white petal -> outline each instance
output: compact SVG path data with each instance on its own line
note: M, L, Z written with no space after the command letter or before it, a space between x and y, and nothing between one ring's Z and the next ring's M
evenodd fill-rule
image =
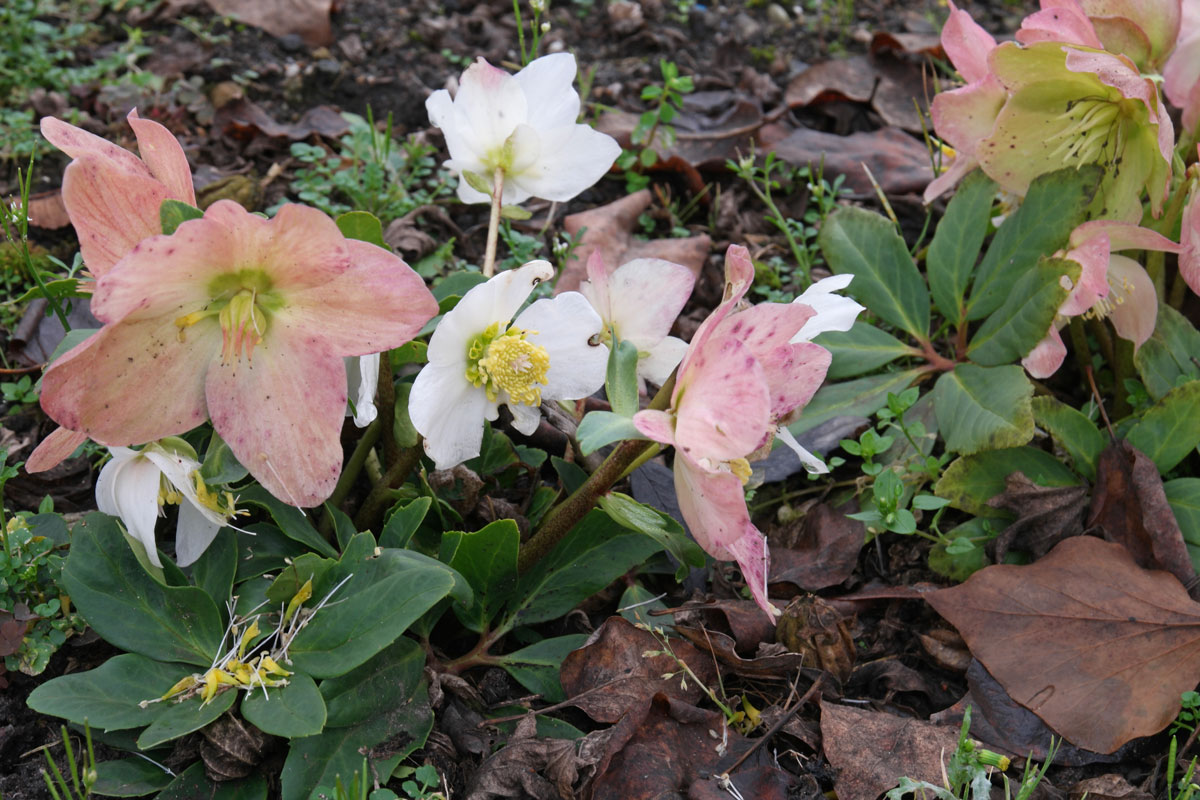
M363 356L345 358L348 383L348 395L354 398L354 422L357 427L365 428L379 416L374 401L377 390L380 371L380 353ZM347 415L351 414L347 409Z
M558 53L541 57L533 61L515 75L515 79L524 91L528 112L527 122L539 129L549 129L574 124L579 116L580 99L573 87L577 69L574 56L569 53Z
M155 545L155 524L159 513L158 496L160 484L160 471L156 465L140 454L118 462L114 460L102 470L101 479L111 466L108 479L103 487L99 478L97 484L97 502L101 511L120 517L130 535L142 543L152 564L162 567Z
M546 260L535 260L517 269L502 272L469 290L454 308L443 317L430 340L428 357L431 364L459 364L464 370L468 343L494 322L500 322L502 330L527 298L537 284L553 277L553 268Z
M639 376L661 387L681 361L688 347L687 343L675 337L667 336L647 351L647 355L639 360L637 371Z
M222 526L208 518L201 508L191 503L183 503L180 507L176 535L176 559L179 566L184 567L194 563L210 545Z
M513 427L524 435L530 435L538 428L541 418L540 409L536 407L513 403L508 403L508 407L513 417Z
M484 169L480 153L475 152L476 143L474 138L463 122L463 115L457 112L448 92L443 89L431 94L426 101L426 107L431 123L442 131L451 159L446 165L457 173L465 170L479 171Z
M552 201L565 202L596 183L610 168L622 150L613 138L586 125L574 125L541 132L541 152L535 163L527 169L509 177L512 183L532 196Z
M455 122L468 148L477 154L484 155L502 147L517 125L527 121L527 107L525 93L520 84L513 76L480 58L468 67L461 77L459 90L454 100ZM451 151L452 158L458 158L457 154Z
M814 474L825 474L829 472L828 466L819 458L800 445L791 432L785 426L780 426L777 430L776 435L779 440L793 450L800 459L807 472Z
M151 461L167 479L170 484L189 502L182 505L190 505L212 523L220 527L227 523L227 518L222 514L203 505L195 488L194 474L201 466L199 462L181 455L164 451L155 444L150 444L142 452L143 457Z
M447 366L431 363L425 366L418 375L412 388L409 401L409 414L414 427L424 438L425 451L434 461L437 469L447 469L479 454L483 435L483 422L485 418L495 419L497 404L489 401L484 390L471 385L458 365Z
M603 322L585 298L577 292L565 292L552 299L537 300L514 321L515 327L536 332L529 335L527 340L545 348L550 358L546 387L542 391L543 400L572 400L589 396L604 384L609 348L600 344L589 344L589 340L603 330Z
M846 331L852 327L859 313L865 310L863 306L848 298L832 293L847 287L853 278L852 274L842 274L829 277L816 282L793 302L809 305L816 312L790 340L791 343L806 342L823 332L830 331Z

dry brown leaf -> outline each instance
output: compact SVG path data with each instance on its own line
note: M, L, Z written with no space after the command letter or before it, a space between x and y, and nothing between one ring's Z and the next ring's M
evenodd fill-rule
M803 654L788 652L786 647L778 646L778 652L770 652L773 648L768 648L768 654L743 659L736 651L734 640L726 634L677 624L676 631L690 641L699 649L707 651L738 675L744 678L786 680L804 666L813 666Z
M1149 569L1166 569L1187 586L1194 581L1196 574L1174 514L1167 500L1160 475L1153 461L1124 440L1107 448L1098 459L1096 488L1089 516L1089 526L1099 528L1106 539L1124 545L1139 565Z
M335 139L349 131L349 125L339 113L329 106L318 106L307 110L295 124L280 123L260 107L245 98L236 98L222 105L215 113L212 127L224 135L241 140L252 140L260 136L271 138L283 138L293 141L303 140L314 134L318 134L328 139Z
M1013 511L1018 517L994 541L994 558L997 563L1003 563L1008 550L1013 547L1030 552L1035 558L1041 558L1055 545L1065 538L1083 533L1083 513L1087 503L1088 488L1083 486L1043 487L1033 482L1020 472L1014 472L1005 478L1006 490L988 501L987 506Z
M282 37L291 34L298 34L308 46L314 47L332 44L330 17L332 0L255 0L251 3L244 0L205 0L216 13L232 17L246 24L261 28L273 36Z
M672 697L693 701L700 699L701 691L693 680L681 681L680 677L662 678L666 674L682 671L675 660L666 655L644 656L647 651L662 651L663 644L650 632L636 627L622 617L614 616L607 620L584 647L569 653L561 665L560 678L564 690L570 701L598 722L615 723L630 712L640 715L653 694L661 692ZM685 642L674 640L671 648L705 684L714 684L716 677L712 659Z
M698 276L710 252L712 240L707 235L640 241L634 239L633 234L638 216L650 206L652 196L648 190L642 190L611 203L566 217L562 223L567 234L576 235L583 228L587 229L556 284L555 293L578 289L580 282L586 278L586 263L593 250L599 250L610 270L636 258L660 258L687 266Z
M982 569L961 585L926 595L928 602L960 631L973 653L1016 701L1033 711L1070 742L1101 753L1111 753L1130 739L1155 733L1170 723L1180 708L1180 693L1194 688L1200 678L1200 608L1169 572L1142 570L1123 547L1088 536L1065 539L1044 558L1028 566L995 565Z
M580 768L591 765L576 755L576 741L564 739L535 739L536 723L535 716L531 713L521 720L505 746L487 758L473 774L465 800L497 800L501 798L534 798L538 800L569 800L574 796L573 785L578 778Z
M855 192L870 193L874 191L862 165L866 164L885 193L892 194L920 193L933 177L928 152L920 142L897 128L887 127L875 131L854 133L844 137L805 128L796 129L769 146L779 157L796 166L817 165L824 162L824 176L831 180L838 174L846 174L846 185Z
M922 82L921 65L898 57L884 48L872 55L841 59L815 64L791 80L786 89L784 100L790 108L818 106L824 103L847 100L870 105L880 116L886 125L899 127L916 134L921 133L921 117L918 106L924 111L926 90Z
M1091 800L1154 800L1152 795L1131 785L1123 776L1115 774L1108 774L1084 780L1071 787L1068 796L1071 800L1081 800L1085 797Z
M861 522L849 519L846 514L823 502L813 506L803 518L799 535L794 543L781 546L778 532L772 532L771 584L788 583L806 591L816 591L842 583L852 574L857 565L858 555L865 541L865 525Z
M28 213L29 221L32 226L44 229L57 229L65 227L71 223L59 189L55 189L34 194L30 196Z
M958 736L956 728L869 710L821 702L821 728L824 751L831 765L838 770L834 785L839 800L875 800L882 793L896 786L901 776L942 784L942 762L956 747Z

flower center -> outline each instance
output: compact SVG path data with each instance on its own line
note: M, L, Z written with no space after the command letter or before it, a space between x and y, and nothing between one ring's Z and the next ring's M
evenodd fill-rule
M244 355L250 361L254 347L262 341L268 326L269 313L279 309L283 304L277 294L273 292L271 279L261 270L246 269L218 276L208 286L212 301L199 310L179 317L174 321L178 328L180 341L184 341L185 329L209 317L217 316L223 335L222 362L228 364Z
M1062 126L1058 132L1048 137L1046 144L1059 143L1051 155L1060 158L1064 165L1074 166L1112 160L1120 148L1119 136L1121 104L1107 99L1088 98L1069 102L1066 111L1057 118Z
M499 323L494 323L482 333L472 339L468 347L468 362L466 377L475 386L484 388L490 401L496 401L502 392L506 392L511 400L521 405L536 406L541 402L541 389L547 382L549 355L545 348L526 339L527 334L536 332L513 328L499 333Z
M219 319L223 334L222 363L230 363L244 352L247 362L251 359L253 348L262 341L266 328L267 318L258 307L256 291L243 289L233 296L228 303L219 313Z

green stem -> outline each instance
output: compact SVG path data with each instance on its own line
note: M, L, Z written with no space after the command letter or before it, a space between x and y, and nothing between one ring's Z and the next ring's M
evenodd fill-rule
M529 62L527 56L522 18L519 5L519 0L513 0L513 8L518 32L519 46L522 62L522 66L526 66Z
M611 489L648 450L657 450L659 444L642 440L626 440L620 443L579 488L549 512L533 536L521 546L518 562L518 571L525 572L551 551L596 504L599 499ZM652 410L662 410L668 406L675 386L675 375L671 376L654 397L648 408Z
M1134 375L1133 359L1134 347L1133 342L1118 337L1115 344L1115 359L1113 363L1114 375L1114 402L1113 406L1115 419L1123 418L1132 412L1132 408L1128 400L1125 387L1125 381Z
M493 184L492 201L485 255L482 273L485 277L491 277L494 273L498 234L501 212L501 205L504 177L504 171L502 167L496 167L493 177Z
M421 447L419 443L414 447L402 449L397 459L391 464L379 483L371 490L354 519L357 530L373 530L381 520L388 504L392 498L391 494L394 489L399 487L417 465L421 454Z
M345 500L362 470L369 453L379 438L381 430L381 421L378 417L366 429L356 445L355 449L346 463L332 493L327 501L331 507L338 508ZM332 517L327 515L322 521L321 526L322 533L327 534L332 531Z
M1091 363L1092 358L1082 317L1075 316L1070 318L1068 327L1074 356L1079 368L1081 375L1085 374L1088 367Z
M1186 297L1188 286L1182 272L1177 272L1174 279L1167 303L1176 310L1180 310Z
M1165 301L1167 297L1165 274L1165 252L1155 250L1147 251L1146 260L1146 271L1154 285L1158 301Z
M387 429L381 431L383 441L384 457L385 463L392 464L399 458L400 448L395 440L394 429L395 404L396 400L394 378L389 353L386 351L381 353L376 401L377 417L375 421Z

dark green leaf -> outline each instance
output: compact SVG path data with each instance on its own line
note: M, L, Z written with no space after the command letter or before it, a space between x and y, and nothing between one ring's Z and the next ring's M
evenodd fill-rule
M1019 208L1001 224L978 268L967 308L967 319L981 319L999 308L1009 294L1014 282L1035 266L1043 256L1049 256L1064 246L1074 228L1083 221L1086 209L1099 185L1102 174L1098 166L1089 165L1079 168L1070 167L1043 175L1034 180Z
M96 795L122 797L136 797L146 795L164 788L174 780L173 776L163 768L142 758L129 758L99 762L96 766L97 778L91 792Z
M95 669L54 678L36 687L28 698L29 706L40 713L60 717L81 725L87 722L93 729L109 731L142 727L155 721L170 705L163 703L152 703L141 709L138 704L143 701L154 700L164 694L182 678L193 672L193 668L181 664L160 662L135 653L125 653L111 658Z
M383 238L383 229L381 221L368 211L352 211L338 216L335 223L346 238L369 243L390 251Z
M167 198L160 206L160 221L163 235L172 235L182 223L203 217L204 212L193 206L178 200Z
M564 490L568 493L574 492L587 480L588 474L574 462L569 462L557 456L551 456L551 464L562 482Z
M406 548L412 537L425 519L433 500L428 497L418 497L395 508L387 519L379 539L380 546L391 548Z
M965 455L988 449L1007 448L1025 444L1033 437L1034 429L1031 402L1033 388L1021 366L982 367L964 363L939 378L932 393L939 430L945 440L947 449Z
M239 481L248 475L246 468L239 463L228 446L214 430L210 439L200 471L201 476L208 485L218 486Z
M209 703L203 704L199 697L193 697L170 705L137 739L138 749L147 750L200 729L210 724L231 708L238 697L238 690L231 688L219 694Z
M656 541L680 562L677 579L682 580L689 567L703 566L705 562L704 552L696 542L688 536L680 524L670 517L619 492L611 492L600 499L599 504L614 522L628 529L648 536Z
M246 720L264 732L272 735L294 738L318 734L325 727L326 709L324 700L312 678L300 671L289 676L287 686L266 689L267 695L261 687L253 690L242 702L241 711Z
M980 365L995 366L1012 363L1024 357L1047 335L1059 308L1068 295L1068 286L1073 286L1078 281L1081 268L1076 261L1058 258L1044 258L1015 282L998 310L989 316L972 339L967 352L968 358ZM1064 275L1070 282L1064 286Z
M510 675L529 691L541 695L543 700L549 703L557 703L566 699L559 680L559 673L562 662L568 653L583 646L587 639L585 634L571 634L541 641L500 657L498 662Z
M1190 381L1170 391L1145 412L1141 419L1126 434L1127 441L1154 461L1160 473L1165 473L1172 469L1200 444L1200 381Z
M197 586L202 589L216 602L218 609L224 609L226 600L231 596L237 567L238 544L237 539L238 533L230 528L222 528L192 568L193 577Z
M920 351L907 345L881 329L866 322L856 322L849 331L830 331L820 334L813 341L829 350L833 360L825 377L830 381L853 377L872 371L903 356L920 355Z
M268 512L285 535L305 545L310 549L328 557L337 558L337 550L324 539L313 526L310 517L300 509L278 500L259 484L252 484L239 492L239 502L260 507Z
M1200 573L1200 478L1178 478L1164 483L1163 488L1176 520L1180 528L1193 564Z
M945 317L956 323L961 323L965 311L964 306L966 291L990 223L990 213L997 187L981 170L977 169L966 177L959 185L934 233L926 258L926 269L933 301Z
M466 579L475 594L469 608L456 603L454 609L460 621L470 630L477 632L485 630L492 619L510 599L517 580L517 559L520 542L520 532L512 519L500 519L473 533L453 531L443 534L443 549L452 554L448 563Z
M266 800L268 787L266 777L261 774L254 774L239 780L216 782L212 781L206 776L203 762L197 761L170 784L157 796L156 800L244 800Z
M1107 440L1094 423L1079 411L1050 396L1039 396L1032 399L1032 409L1037 425L1046 430L1071 458L1077 470L1090 480L1095 481L1097 459L1107 444Z
M957 459L948 466L937 483L936 494L949 500L954 507L971 514L989 517L1004 516L1005 512L986 505L988 500L1005 491L1005 477L1019 471L1035 484L1047 487L1075 486L1081 483L1080 478L1053 456L1036 448L1025 446L1012 448L986 451Z
M1153 399L1159 399L1184 381L1200 378L1200 367L1193 359L1200 356L1200 332L1179 312L1165 303L1160 303L1155 330L1149 339L1138 348L1134 356L1134 363L1148 392Z
M925 282L909 254L906 245L891 222L878 214L855 207L842 207L828 217L821 227L818 240L826 260L835 274L851 273L855 277L848 292L880 318L920 338L928 336L930 301Z
M239 554L235 581L239 583L264 574L282 569L288 561L308 551L303 545L288 537L277 527L268 523L253 523L245 528L251 535L242 535L238 537Z

